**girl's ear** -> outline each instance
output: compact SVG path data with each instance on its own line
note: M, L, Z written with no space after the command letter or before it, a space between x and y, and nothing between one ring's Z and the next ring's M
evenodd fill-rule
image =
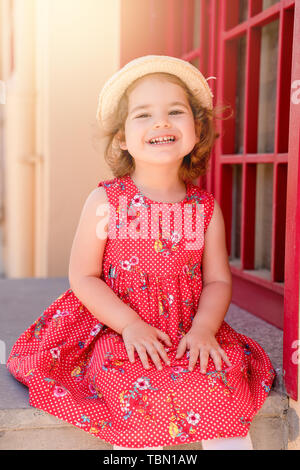
M119 140L119 144L121 149L124 150L128 150L126 143L126 141L124 140Z
M126 133L122 132L119 131L116 136L116 137L119 142L119 147L123 150L128 150L126 143L125 134Z

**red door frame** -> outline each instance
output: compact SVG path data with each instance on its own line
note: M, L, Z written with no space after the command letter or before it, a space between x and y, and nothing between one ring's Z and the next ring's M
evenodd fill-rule
M240 163L243 167L242 221L241 268L231 265L235 288L233 301L278 327L284 330L283 356L283 369L287 394L297 401L298 367L297 353L298 346L300 241L300 177L299 173L300 141L300 107L296 100L290 102L286 95L293 92L289 86L300 79L300 63L296 61L300 54L300 0L280 0L269 8L262 10L262 0L248 0L248 20L238 23L238 0L230 0L230 16L227 0L202 0L199 24L201 35L200 47L192 49L188 22L193 18L193 1L182 0L180 6L177 0L168 0L168 20L166 30L167 55L179 56L190 62L199 57L199 67L206 77L217 76L217 82L209 82L215 96L215 103L234 104L236 91L233 73L236 57L236 38L248 33L246 75L244 155L235 155L232 146L235 122L220 123L221 138L217 142L212 154L211 171L201 182L208 190L213 191L222 208L226 226L228 252L230 253L232 196L228 188L232 187L232 164ZM259 69L260 32L262 25L279 18L279 29L275 142L274 153L257 155L257 127L254 118L258 109L258 73L250 75L250 71ZM254 243L255 201L248 188L254 193L256 163L272 163L274 168L273 187L274 191L273 208L271 280L259 278L250 272L254 267ZM178 15L181 15L181 29L177 31ZM178 33L181 35L181 51L178 47ZM289 35L293 29L293 45ZM272 311L272 317L268 314L267 310ZM286 193L286 198L280 196Z
M300 0L295 0L294 25L294 36L291 81L291 102L290 117L289 144L288 160L287 193L286 232L285 261L284 317L283 363L283 369L285 373L285 383L288 395L296 401L298 398L298 368L300 356L297 353L299 349L299 293L300 259L300 91Z
M241 246L242 269L231 266L236 288L240 295L233 298L233 302L240 303L240 296L248 299L252 303L250 311L261 312L261 300L263 306L273 309L273 317L260 315L274 325L284 330L283 353L283 370L287 394L297 401L298 395L298 362L294 353L298 346L299 300L299 281L300 199L299 150L300 108L296 101L291 100L292 91L290 87L300 75L299 61L295 58L300 56L299 39L300 1L281 0L265 11L261 11L261 0L249 0L249 21L231 27L226 16L225 0L221 0L220 5L221 28L220 55L219 69L220 77L217 96L222 100L225 89L230 95L225 95L233 100L234 96L230 94L235 92L234 79L230 73L225 74L226 66L230 54L235 52L228 47L226 51L225 42L237 37L255 21L255 25L260 27L272 19L279 18L280 22L278 53L278 79L276 105L275 149L274 154L256 155L257 130L255 120L250 118L257 115L258 97L258 74L249 74L252 69L259 70L259 56L256 52L260 42L259 30L252 29L248 30L246 73L246 102L244 146L246 151L237 162L243 164L242 233L248 234ZM246 189L255 186L255 164L269 162L273 163L275 172L274 185L273 225L271 282L252 277L250 273L244 274L243 269L253 269L255 200ZM225 187L225 181L231 183L231 171L225 167L220 171L216 171L216 188L215 195L223 203L225 217L231 222L231 199ZM225 163L237 163L236 155L224 151L224 139L220 139L216 147L216 168ZM283 267L275 261L283 254L285 248L284 271L284 293L281 286L276 283L276 275L281 276ZM285 40L292 28L294 28L293 43ZM233 17L235 0L230 5L231 20ZM234 129L227 126L227 140ZM278 294L282 296L282 303L283 319L281 315L281 303L278 298ZM251 299L260 299L256 306ZM284 139L288 140L284 153ZM221 135L224 129L221 121ZM286 195L286 202L280 195ZM287 175L283 170L287 165ZM281 115L279 128L279 112ZM289 122L294 124L288 128Z

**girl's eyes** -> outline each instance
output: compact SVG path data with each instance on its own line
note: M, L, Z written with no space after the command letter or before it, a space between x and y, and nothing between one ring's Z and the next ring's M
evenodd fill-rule
M184 112L179 110L175 110L173 111L172 111L168 114L181 114ZM137 118L141 118L146 117L151 115L149 114L145 113L143 114L135 117Z
M177 114L181 114L184 112L179 110L173 110L175 111L171 111L170 114L176 113Z

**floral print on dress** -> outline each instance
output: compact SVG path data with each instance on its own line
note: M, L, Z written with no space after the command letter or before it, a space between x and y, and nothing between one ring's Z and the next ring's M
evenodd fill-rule
M273 368L269 370L267 378L261 382L261 384L266 393L269 393L271 389L271 386L275 377L276 374L274 369Z
M180 380L181 380L184 378L184 374L188 373L190 372L188 368L180 366L172 366L171 369L172 373L170 375L171 379L175 381Z
M218 387L218 385L221 385L224 393L229 397L227 398L232 398L232 394L235 390L235 387L234 387L229 383L228 378L228 371L224 370L220 370L222 371L212 371L206 372L210 385L210 392L214 392Z
M38 320L33 324L33 329L27 333L27 341L30 341L32 338L33 337L39 340L41 340L41 334L42 330L46 325L46 316L45 311Z
M154 250L156 253L160 253L165 257L171 256L174 251L178 250L179 246L180 240L178 233L175 231L173 231L171 236L169 240L163 240L159 238L154 242Z
M88 387L91 395L86 397L86 398L94 400L97 400L102 399L103 401L103 394L96 384L96 376L94 375L91 382L90 382Z
M183 266L183 273L189 276L191 280L192 279L193 279L196 274L198 274L198 271L195 270L200 267L200 263L198 262L192 265L189 265L187 264Z
M196 432L195 427L199 425L201 419L201 415L193 410L183 411L182 407L178 404L178 400L174 391L170 390L167 397L167 403L169 403L171 408L172 414L169 420L169 428L168 426L169 433L173 440L177 443L184 443Z
M128 390L124 391L120 394L121 410L124 413L123 418L126 420L131 417L134 411L142 415L144 419L151 420L157 420L153 414L152 409L152 404L149 398L149 390L156 391L159 389L151 387L151 382L149 378L145 377L140 377L135 382L132 390Z
M73 377L75 381L79 382L80 381L84 379L86 371L88 367L91 357L91 351L87 356L80 360L75 367L75 368L72 369L71 373L71 377Z
M112 353L108 351L108 352L105 353L105 361L103 365L102 366L102 370L106 371L107 372L109 370L115 371L119 371L120 373L124 374L125 370L123 366L125 362L126 361L118 360L120 359L115 359Z
M132 256L129 260L125 259L126 260L121 260L120 263L121 268L127 271L136 271L136 266L138 265L139 261L138 257L136 256Z
M112 426L112 422L103 420L97 421L88 416L84 414L82 414L79 421L76 421L75 425L82 429L83 429L93 435L98 436L101 431L102 430L108 428Z
M52 378L45 377L44 379L47 383L49 385L48 390L50 392L52 392L53 396L57 398L61 398L66 396L69 392L68 391L65 387L60 384L59 384Z

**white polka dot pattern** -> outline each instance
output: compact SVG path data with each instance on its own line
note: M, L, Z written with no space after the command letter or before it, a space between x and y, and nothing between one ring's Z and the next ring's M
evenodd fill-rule
M134 364L130 363L121 336L98 321L69 289L56 299L43 313L18 339L12 349L7 365L10 372L29 388L30 404L74 425L112 444L137 448L175 445L222 437L246 436L253 418L264 402L269 392L275 376L269 357L257 342L235 331L224 321L215 337L233 364L229 369L223 361L221 371L217 371L210 357L206 374L199 373L199 359L193 372L188 371L189 351L179 360L175 358L179 341L190 328L202 290L201 264L204 236L198 249L187 249L185 231L181 237L174 225L181 219L178 211L171 220L170 237L163 237L164 218L156 218L159 234L156 238L120 237L119 229L133 225L135 219L139 221L131 232L136 236L155 202L142 195L128 175L98 183L105 188L111 209L121 216L116 218L116 236L107 239L103 260L102 278L120 298L131 306L145 321L167 333L172 341L172 347L166 348L171 364L158 371L149 357L150 369L145 371L137 354ZM195 230L197 209L201 206L205 233L213 212L214 199L212 194L188 182L186 198L177 204L183 216L185 204L192 204L191 217L182 218L190 230ZM126 196L125 211L119 200ZM175 204L166 204L170 209ZM135 208L141 209L133 214Z

